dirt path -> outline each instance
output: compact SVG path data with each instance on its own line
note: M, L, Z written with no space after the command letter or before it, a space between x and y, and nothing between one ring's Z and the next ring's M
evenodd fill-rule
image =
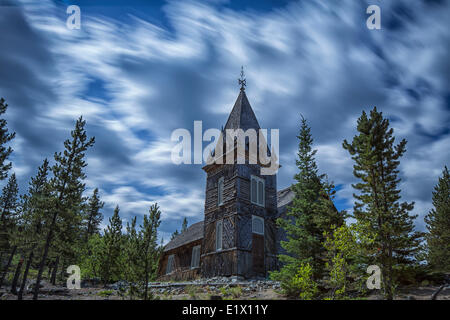
M270 289L265 289L257 291L234 290L227 290L221 289L217 290L206 287L205 288L189 289L188 292L183 291L179 293L169 294L171 293L162 293L154 292L155 296L163 300L208 300L216 298L224 299L261 300L283 300L287 298L280 294L278 290ZM120 297L118 290L106 289L101 287L83 288L76 290L67 290L66 288L57 286L43 289L43 293L39 295L39 300L119 300L126 299L129 297ZM436 286L429 286L427 287L410 287L400 289L395 300L430 300L432 294L440 287ZM8 287L0 290L0 300L17 300L17 296L7 292ZM450 288L445 288L438 296L436 300L450 300ZM378 294L371 294L365 298L371 300L380 300L383 298ZM23 296L24 300L32 300L32 295L30 293Z

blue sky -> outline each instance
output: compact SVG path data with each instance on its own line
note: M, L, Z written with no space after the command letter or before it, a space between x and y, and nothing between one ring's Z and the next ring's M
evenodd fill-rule
M417 227L423 230L423 217L431 207L431 192L444 165L449 165L450 154L449 27L450 6L448 1L359 1L150 1L138 0L116 1L60 1L0 0L0 94L10 106L6 116L9 128L17 133L11 159L23 193L29 180L45 157L51 159L54 152L60 150L78 116L83 115L87 121L88 134L96 137L96 145L88 152L87 193L97 186L105 203L104 216L111 216L114 205L119 204L124 222L146 213L151 203L158 202L163 213L162 235L166 240L186 216L190 224L203 219L205 176L200 165L175 165L170 162L171 132L178 128L193 129L193 120L203 120L203 128L219 128L224 125L239 91L237 79L242 64L246 69L247 95L262 128L280 128L281 169L278 176L279 190L293 183L300 113L309 120L315 140L319 169L338 185L336 204L341 209L352 209L352 161L342 146L342 141L355 135L355 123L362 111L377 106L390 119L397 139L408 139L407 152L401 163L402 195L404 200L416 202ZM66 29L66 7L71 4L79 5L81 10L81 30ZM381 6L381 30L368 30L366 9L371 3Z

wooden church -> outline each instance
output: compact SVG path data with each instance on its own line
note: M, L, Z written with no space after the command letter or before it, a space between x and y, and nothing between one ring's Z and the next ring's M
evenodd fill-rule
M278 268L277 254L281 251L280 240L286 238L282 230L278 230L275 220L284 215L294 196L290 188L277 192L277 175L260 175L261 164L248 161L243 163L223 164L215 162L202 167L207 174L205 197L204 220L192 225L165 246L158 270L160 280L187 280L201 277L206 278L218 276L238 276L249 278L266 277L269 271ZM241 129L245 131L249 129L260 129L258 122L245 93L245 79L240 79L241 86L239 94L224 129Z

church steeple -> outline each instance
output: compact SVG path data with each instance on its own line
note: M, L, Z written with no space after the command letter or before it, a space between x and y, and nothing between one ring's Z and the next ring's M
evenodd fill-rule
M256 130L260 129L258 122L254 113L251 107L245 92L246 80L244 77L243 67L241 70L241 77L239 80L240 87L240 91L236 101L230 114L225 126L225 129L242 129L245 131L251 128Z
M242 69L241 76L238 82L240 86L240 91L213 153L203 168L207 175L206 181L205 202L204 236L201 247L201 275L206 277L238 275L248 278L257 276L266 277L269 271L274 270L277 264L275 240L276 228L275 219L277 211L276 174L266 175L262 173L263 164L258 162L257 153L250 143L252 133L251 129L258 131L260 127L245 92L246 81ZM227 148L227 143L232 143L231 148ZM224 137L228 134L233 141ZM262 140L257 136L259 146Z

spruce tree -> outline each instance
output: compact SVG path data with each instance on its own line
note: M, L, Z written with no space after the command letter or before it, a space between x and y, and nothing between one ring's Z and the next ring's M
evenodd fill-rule
M442 175L439 179L432 196L433 209L426 215L425 220L428 232L426 237L428 248L427 260L432 269L439 271L448 272L450 271L450 176L448 168L445 166Z
M0 279L0 287L1 287L12 262L12 260L19 248L20 240L19 232L21 228L20 213L21 211L18 199L18 187L15 174L13 173L8 181L7 185L3 189L0 199L1 212L0 225L0 250L1 254L5 253L9 253L9 258Z
M150 207L148 216L144 214L143 224L140 231L140 236L142 247L142 259L144 264L142 277L143 287L143 297L145 301L149 298L148 285L149 281L154 281L157 275L158 265L161 252L157 242L158 229L161 223L160 217L161 213L157 204L156 203Z
M182 224L181 233L182 233L187 230L188 226L188 222L186 217L184 217Z
M376 235L374 246L378 251L368 257L368 263L379 265L382 271L383 290L386 299L393 299L395 283L395 271L413 262L414 254L418 251L421 237L420 233L414 231L414 220L416 216L409 214L415 203L400 202L401 196L398 187L400 180L398 176L400 160L406 150L406 140L404 139L397 144L393 135L393 129L389 127L389 120L384 118L381 112L374 108L370 113L370 118L364 111L357 122L357 134L351 143L344 141L343 146L351 155L355 163L353 172L359 182L352 186L360 193L354 194L355 202L353 214L361 228L365 228L366 233Z
M289 295L298 295L299 293L293 282L300 269L308 265L312 268L313 279L318 281L324 274L325 266L324 232L329 232L332 225L338 226L342 224L344 220L343 214L336 210L332 202L334 191L334 187L331 183L327 182L326 175L319 173L315 159L316 150L312 150L313 140L307 121L302 117L300 132L298 136L299 142L298 158L296 162L299 172L294 176L296 183L292 186L292 190L295 194L292 204L288 209L286 219L281 218L277 220L278 225L286 231L287 240L280 243L287 253L278 256L283 265L280 270L271 274L274 279L281 280L283 289Z
M178 230L176 228L175 232L172 233L170 241L171 240L175 239L179 234L180 234Z
M52 217L48 227L45 243L39 268L33 297L34 301L38 298L39 286L47 259L50 247L56 231L57 224L59 219L65 220L69 223L77 218L72 219L77 213L83 203L83 199L82 195L85 189L83 181L85 178L85 174L83 170L87 165L84 159L86 151L93 145L95 140L93 137L88 139L85 129L85 121L80 117L76 122L74 130L71 133L71 139L67 139L64 143L65 149L63 153L59 152L54 154L55 163L52 168L53 176L50 182L52 190L53 196L51 200L52 213Z
M28 193L22 197L22 202L24 226L22 235L23 243L26 252L28 252L22 282L18 294L18 300L22 299L23 294L28 276L29 271L34 258L36 249L43 239L42 234L44 230L44 226L50 219L50 209L48 206L48 200L50 196L50 189L48 183L49 163L47 159L44 159L43 163L38 169L38 174L30 179Z
M109 220L109 224L104 231L103 242L102 258L100 269L101 267L101 276L103 280L105 286L113 280L118 280L121 273L122 266L121 259L121 255L123 247L122 226L122 221L119 215L119 206L116 206L113 216Z
M0 221L0 235L2 239L0 243L1 244L0 248L8 248L8 244L7 240L8 236L7 234L8 230L14 222L16 216L16 212L18 204L18 187L16 177L14 172L9 179L7 185L3 188L2 193L0 197L0 208L1 212Z
M0 222L1 226L5 226L10 222L14 220L18 203L18 186L15 174L14 172L9 179L7 185L3 188L1 197L0 198L0 205L1 213Z
M95 188L92 195L89 199L84 218L85 219L86 229L85 241L87 242L90 236L94 234L99 234L100 230L100 224L103 219L103 214L99 211L103 208L104 204L100 199L98 192L99 192L98 188Z
M3 189L0 198L0 246L0 262L2 261L1 257L5 254L14 255L16 251L17 247L11 243L11 239L17 228L18 191L18 187L16 177L14 172L9 179L6 185ZM8 262L5 272L9 268L10 264ZM3 280L3 275L0 282L0 287ZM10 258L8 261L12 261Z
M11 147L4 146L9 142L15 137L15 133L8 133L7 122L4 118L0 118L0 181L6 179L8 172L12 166L11 162L5 163L8 159L13 150ZM8 106L3 98L0 98L0 116L6 112Z
M131 224L127 222L126 231L124 250L126 261L124 268L124 273L125 279L129 286L128 294L130 300L137 296L141 296L141 291L138 284L139 279L142 272L142 263L141 242L138 233L136 229L136 217L134 217L131 222Z

